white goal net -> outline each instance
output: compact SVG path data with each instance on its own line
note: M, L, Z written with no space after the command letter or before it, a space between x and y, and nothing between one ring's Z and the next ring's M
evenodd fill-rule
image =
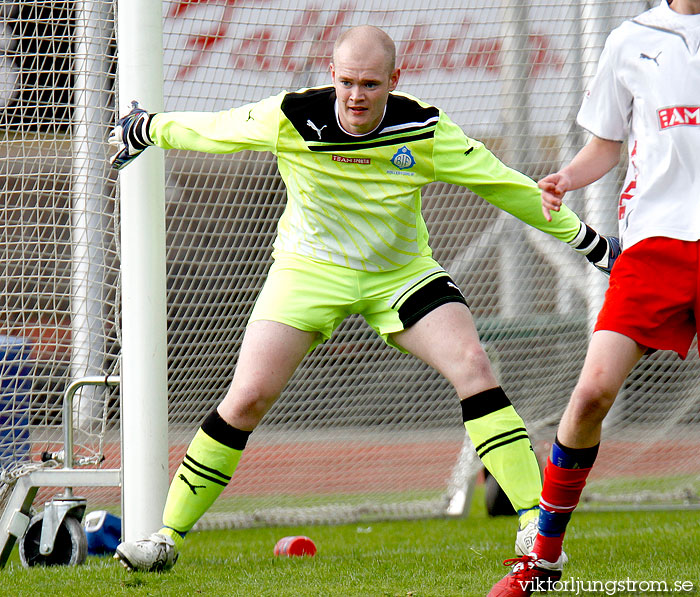
M63 398L73 379L118 373L119 265L115 209L115 184L106 162L105 135L113 118L114 27L111 2L80 2L7 1L0 6L0 402L0 499L19 476L63 461ZM119 444L113 441L118 412L118 395L106 387L81 389L75 396L75 464L90 466L119 460ZM53 492L45 491L36 500L40 503ZM106 501L116 501L113 493Z
M118 375L120 340L118 200L114 176L106 166L108 127L133 98L117 98L113 2L47 2L27 0L2 3L0 31L0 252L0 360L2 387L0 402L0 484L41 465L41 454L61 449L63 392L70 381L88 375ZM586 140L573 121L607 33L622 20L647 8L644 2L583 1L563 4L547 0L462 3L452 0L396 3L330 0L321 7L310 0L271 1L182 0L163 2L165 110L218 110L254 101L277 92L328 83L331 45L341 29L366 22L382 27L396 40L402 74L400 89L440 106L472 137L481 140L505 161L536 179L561 167ZM351 316L329 341L311 353L251 439L234 479L198 527L341 521L443 515L454 484L469 476L457 467L464 438L459 404L451 387L426 366L385 346L362 320ZM197 426L222 397L233 374L244 327L271 260L271 245L286 196L272 156L250 153L217 156L171 151L166 156L169 446L171 476ZM564 245L528 228L462 188L435 183L424 189L424 211L435 256L463 289L504 388L529 427L543 456L580 370L592 322L608 282ZM627 382L606 426L602 452L584 496L590 505L698 504L700 489L700 393L697 349L685 361L661 352L645 358ZM120 467L118 396L105 389L81 389L73 409L77 460L85 466ZM621 170L587 191L573 194L568 202L584 219L605 233L616 232L615 213ZM117 489L88 489L89 508L120 509Z

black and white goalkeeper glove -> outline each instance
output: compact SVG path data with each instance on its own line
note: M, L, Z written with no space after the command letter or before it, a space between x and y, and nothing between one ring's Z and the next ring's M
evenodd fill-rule
M605 274L609 276L616 259L618 258L622 251L619 239L613 236L605 236L601 235L601 238L605 240L608 246L607 250L604 255L603 258L597 261L591 261L596 268Z
M599 234L589 226L582 222L579 232L575 238L567 243L576 251L584 255L592 263L595 268L609 276L614 263L621 253L622 249L618 238L614 236L607 236Z
M112 156L110 160L113 169L120 170L141 154L148 147L154 145L148 132L151 115L146 111L140 108L137 101L131 101L132 110L118 120L117 126L112 129L108 140L110 144L117 147L117 153Z

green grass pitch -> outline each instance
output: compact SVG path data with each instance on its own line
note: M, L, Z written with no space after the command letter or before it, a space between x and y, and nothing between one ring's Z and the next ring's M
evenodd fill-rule
M508 570L501 563L504 558L511 557L516 518L490 518L484 513L482 494L477 494L469 518L286 528L268 528L190 533L175 569L163 574L129 573L111 558L89 557L85 565L74 568L22 568L15 550L6 569L0 571L0 594L7 597L70 596L205 596L396 597L484 597L493 583ZM572 520L565 545L571 559L562 579L580 583L577 587L554 595L598 595L660 595L661 584L638 584L634 593L631 583L665 583L669 594L700 595L700 511L669 511L665 512L577 512ZM314 558L274 558L273 546L283 535L305 534L313 538L319 550Z

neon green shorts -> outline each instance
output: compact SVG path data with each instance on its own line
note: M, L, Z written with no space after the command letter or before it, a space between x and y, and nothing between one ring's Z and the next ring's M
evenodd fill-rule
M370 326L391 346L403 350L390 340L390 335L408 328L433 309L448 302L467 302L447 272L432 257L420 257L397 269L381 272L366 272L326 263L289 253L276 253L274 262L248 321L269 320L286 324L301 330L320 333L312 348L328 339L344 319L352 314L361 314Z

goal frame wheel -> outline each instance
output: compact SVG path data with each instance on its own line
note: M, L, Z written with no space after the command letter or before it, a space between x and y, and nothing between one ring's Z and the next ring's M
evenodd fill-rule
M33 516L26 531L19 541L19 556L24 567L61 565L68 566L76 566L84 563L87 556L87 539L86 534L78 517L70 513L66 514L57 529L52 549L49 553L43 554L41 549L42 539L42 531L45 521L45 511Z

